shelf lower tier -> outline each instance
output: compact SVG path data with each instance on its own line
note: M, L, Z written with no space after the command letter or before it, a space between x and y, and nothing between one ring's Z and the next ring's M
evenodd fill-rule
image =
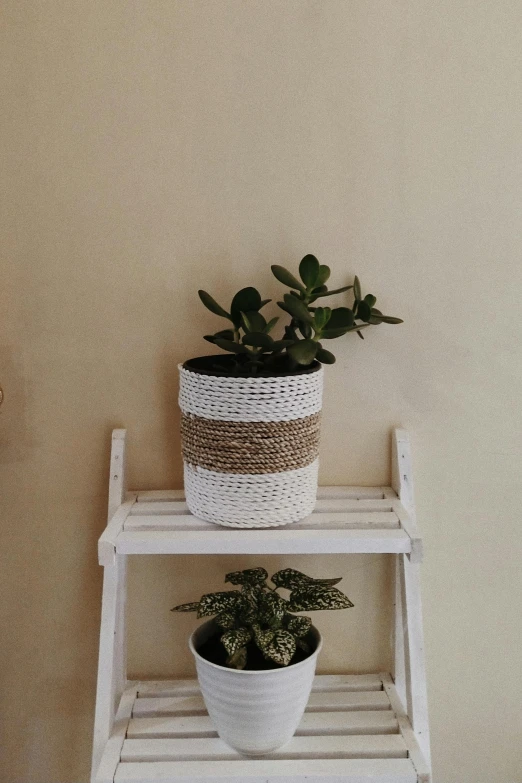
M246 759L219 739L207 714L196 680L130 683L122 697L112 734L105 748L94 783L248 783L403 783L428 783L429 773L390 676L386 674L362 675L320 675L316 677L307 709L294 738L281 749L260 759Z

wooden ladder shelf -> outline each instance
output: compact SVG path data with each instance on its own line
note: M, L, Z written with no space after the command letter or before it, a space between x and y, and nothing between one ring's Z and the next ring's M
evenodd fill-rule
M108 524L99 541L99 561L104 571L98 678L91 783L347 783L431 783L431 771L419 571L423 546L415 521L409 437L403 429L394 431L392 453L392 487L320 487L314 514L299 523L280 528L243 530L221 527L203 521L189 514L182 491L127 491L125 479L125 430L114 430L112 442ZM219 739L205 710L196 680L128 682L126 674L125 618L127 556L131 554L224 554L391 553L395 562L395 620L394 663L392 673L316 676L307 710L294 738L277 752L259 759L245 759Z

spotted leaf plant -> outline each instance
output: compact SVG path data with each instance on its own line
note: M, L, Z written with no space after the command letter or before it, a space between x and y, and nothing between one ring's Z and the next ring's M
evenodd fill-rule
M272 331L279 321L279 316L266 320L261 311L271 300L262 298L257 289L250 287L241 289L233 298L228 311L216 302L210 294L203 290L198 291L202 303L213 313L228 320L231 324L226 328L204 338L229 354L229 364L216 363L216 369L241 374L253 375L261 373L292 372L316 363L331 364L335 362L335 356L323 346L323 341L337 338L354 331L363 339L362 330L371 325L403 323L400 318L385 315L375 307L377 299L372 293L363 296L359 279L355 276L353 284L330 290L327 285L331 272L329 267L321 264L314 255L308 254L299 263L299 278L283 266L272 265L272 272L278 281L290 289L277 304L290 320L285 324L283 336L274 339ZM330 307L321 305L323 298L352 291L353 302L350 307Z
M272 587L268 582L268 572L263 568L259 567L226 574L225 582L237 585L239 589L206 594L197 602L182 604L172 609L178 612L197 612L197 618L213 617L221 633L220 640L227 653L226 665L231 668L242 669L247 665L248 645L255 644L265 659L279 666L286 666L290 664L298 648L308 654L312 651L306 638L311 628L311 618L295 613L305 611L343 609L353 607L352 603L336 586L342 579L316 579L290 568L278 571L271 577ZM277 592L280 587L289 591L289 597L285 598Z

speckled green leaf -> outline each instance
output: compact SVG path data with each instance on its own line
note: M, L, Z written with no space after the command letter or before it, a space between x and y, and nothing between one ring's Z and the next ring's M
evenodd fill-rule
M296 650L296 639L290 632L283 630L279 630L275 632L273 637L263 650L264 655L271 660L280 665L286 666L291 662Z
M306 588L311 585L315 584L329 586L337 585L343 578L331 578L321 579L311 577L295 569L287 568L277 572L271 577L271 581L278 587L284 587L293 590L301 587Z
M338 609L348 608L353 607L353 603L339 590L333 587L325 586L316 584L303 588L294 590L290 597L289 611L293 612Z
M203 595L199 603L198 617L211 616L232 609L237 609L241 607L244 601L242 594L238 591L225 591Z
M236 614L232 612L223 612L215 616L215 621L222 629L226 630L234 628L236 621Z
M250 630L246 628L240 628L233 630L227 630L221 637L221 641L225 648L229 656L233 656L237 651L248 643L252 637L252 634Z
M280 624L282 619L287 611L288 606L288 602L275 592L262 594L259 601L259 611L258 618L261 623L274 627Z
M290 619L287 624L287 630L293 635L297 638L305 636L309 631L312 625L312 621L311 618L304 616L297 616Z
M192 603L187 603L176 606L170 611L185 612L193 612L199 609L200 602L190 602Z
M255 568L242 570L228 573L225 578L225 582L235 585L253 584L262 584L268 577L268 573L263 567L257 567Z

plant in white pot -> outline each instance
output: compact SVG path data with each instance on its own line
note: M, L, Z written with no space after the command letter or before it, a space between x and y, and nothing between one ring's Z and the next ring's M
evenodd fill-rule
M362 330L371 325L402 323L401 319L387 316L375 307L376 297L370 294L363 297L358 278L350 285L330 291L326 285L331 270L312 255L306 255L299 264L300 280L282 266L271 266L274 277L290 289L277 304L289 317L280 340L271 336L279 317L266 320L260 311L269 302L253 287L243 288L233 298L228 312L206 292L199 290L200 299L209 310L230 322L227 328L204 338L227 353L191 359L179 366L182 446L186 500L191 513L205 520L232 527L270 527L297 521L311 514L316 501L320 423L323 377L322 365L335 363L334 356L322 343L355 331L362 337ZM351 307L322 307L323 298L350 290L354 298Z
M172 611L197 613L198 618L213 617L192 634L189 645L195 659L199 683L209 715L220 737L240 753L252 756L270 753L288 742L296 731L309 698L322 639L309 617L295 614L302 611L348 608L354 606L345 595L335 587L341 579L315 579L291 568L280 570L271 577L272 586L268 584L268 572L262 568L254 568L227 574L225 581L240 587L236 590L206 594L197 602L176 606ZM291 593L287 600L276 591L285 587Z

